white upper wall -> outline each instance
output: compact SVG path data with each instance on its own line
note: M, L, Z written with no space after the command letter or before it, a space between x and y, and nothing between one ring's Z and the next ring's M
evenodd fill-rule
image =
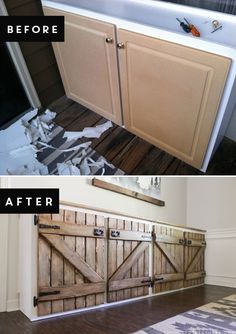
M208 229L236 228L236 216L235 212L236 202L236 177L200 177L202 178L189 177L187 181L187 208L186 221L188 226L210 230Z
M161 183L161 190L160 199L164 200L166 204L165 207L161 207L139 200L95 187L91 185L91 178L87 177L26 177L22 178L16 177L11 177L11 187L30 187L36 188L39 187L60 187L60 200L87 205L106 210L113 210L125 215L129 215L146 219L163 221L177 225L186 225L186 179L177 177L162 178Z

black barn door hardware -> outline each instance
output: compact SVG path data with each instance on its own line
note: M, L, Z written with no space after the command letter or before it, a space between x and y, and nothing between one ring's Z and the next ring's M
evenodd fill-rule
M151 287L153 286L153 281L150 276L148 279L145 279L140 282L143 283L148 283L148 286Z
M103 229L95 228L93 233L95 237L96 236L104 236L104 230Z
M111 236L114 237L120 237L120 231L114 230L111 231Z
M60 229L60 226L56 225L52 225L42 224L38 224L39 228L42 229Z
M39 292L39 297L42 297L52 295L56 295L60 294L60 290L53 290L55 291L51 291Z

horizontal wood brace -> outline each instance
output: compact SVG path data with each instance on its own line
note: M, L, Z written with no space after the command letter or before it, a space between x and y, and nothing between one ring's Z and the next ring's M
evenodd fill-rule
M193 279L202 278L206 276L206 275L205 271L198 271L200 272L186 273L185 276L185 280L189 280Z
M105 292L106 286L105 282L101 282L97 283L81 283L69 286L63 287L39 287L39 294L38 301L47 301L64 299L68 298L79 297L88 295L93 294ZM60 293L55 294L51 294L49 293L55 291L56 288ZM39 295L42 294L46 294L42 296Z
M39 233L48 234L64 235L71 236L88 237L101 238L105 238L106 236L106 231L105 227L98 227L86 225L75 224L67 222L58 221L54 220L50 220L46 218L40 218L39 221Z
M152 236L151 232L130 231L128 231L111 228L109 230L109 239L125 240L134 241L152 241Z
M138 278L130 278L117 281L110 281L109 284L109 291L115 291L124 289L129 288L137 287L142 286L148 286L152 284L152 281L150 277L140 277Z
M181 273L165 274L159 274L154 276L154 282L155 284L158 283L174 281L184 280L184 274L183 272Z

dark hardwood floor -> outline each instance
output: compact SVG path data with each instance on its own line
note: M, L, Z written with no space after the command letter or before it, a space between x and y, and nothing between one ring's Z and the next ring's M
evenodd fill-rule
M104 156L107 160L122 170L128 175L204 175L203 173L187 164L132 134L123 128L116 125L112 128L105 132L100 138L92 140L92 148L100 154ZM68 131L80 131L85 127L94 126L105 122L106 119L67 98L64 96L49 106L49 108L58 114L54 121ZM212 160L207 170L206 175L236 175L236 143L225 137ZM85 137L84 141L89 140Z
M31 322L19 311L7 313L0 313L0 334L88 334L112 334L131 333L150 325L181 313L227 296L236 293L236 289L209 285L203 286L169 294L149 298L134 302L130 302L119 306L99 309L79 314L54 318L49 320L43 320L35 322Z

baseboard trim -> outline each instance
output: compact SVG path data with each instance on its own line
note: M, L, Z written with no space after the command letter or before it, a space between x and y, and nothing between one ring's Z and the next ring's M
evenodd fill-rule
M207 275L205 278L205 284L214 285L229 287L236 288L236 277L229 277L213 275Z
M7 304L6 311L9 312L15 311L19 310L19 301L18 299L14 299L12 300L7 300Z

